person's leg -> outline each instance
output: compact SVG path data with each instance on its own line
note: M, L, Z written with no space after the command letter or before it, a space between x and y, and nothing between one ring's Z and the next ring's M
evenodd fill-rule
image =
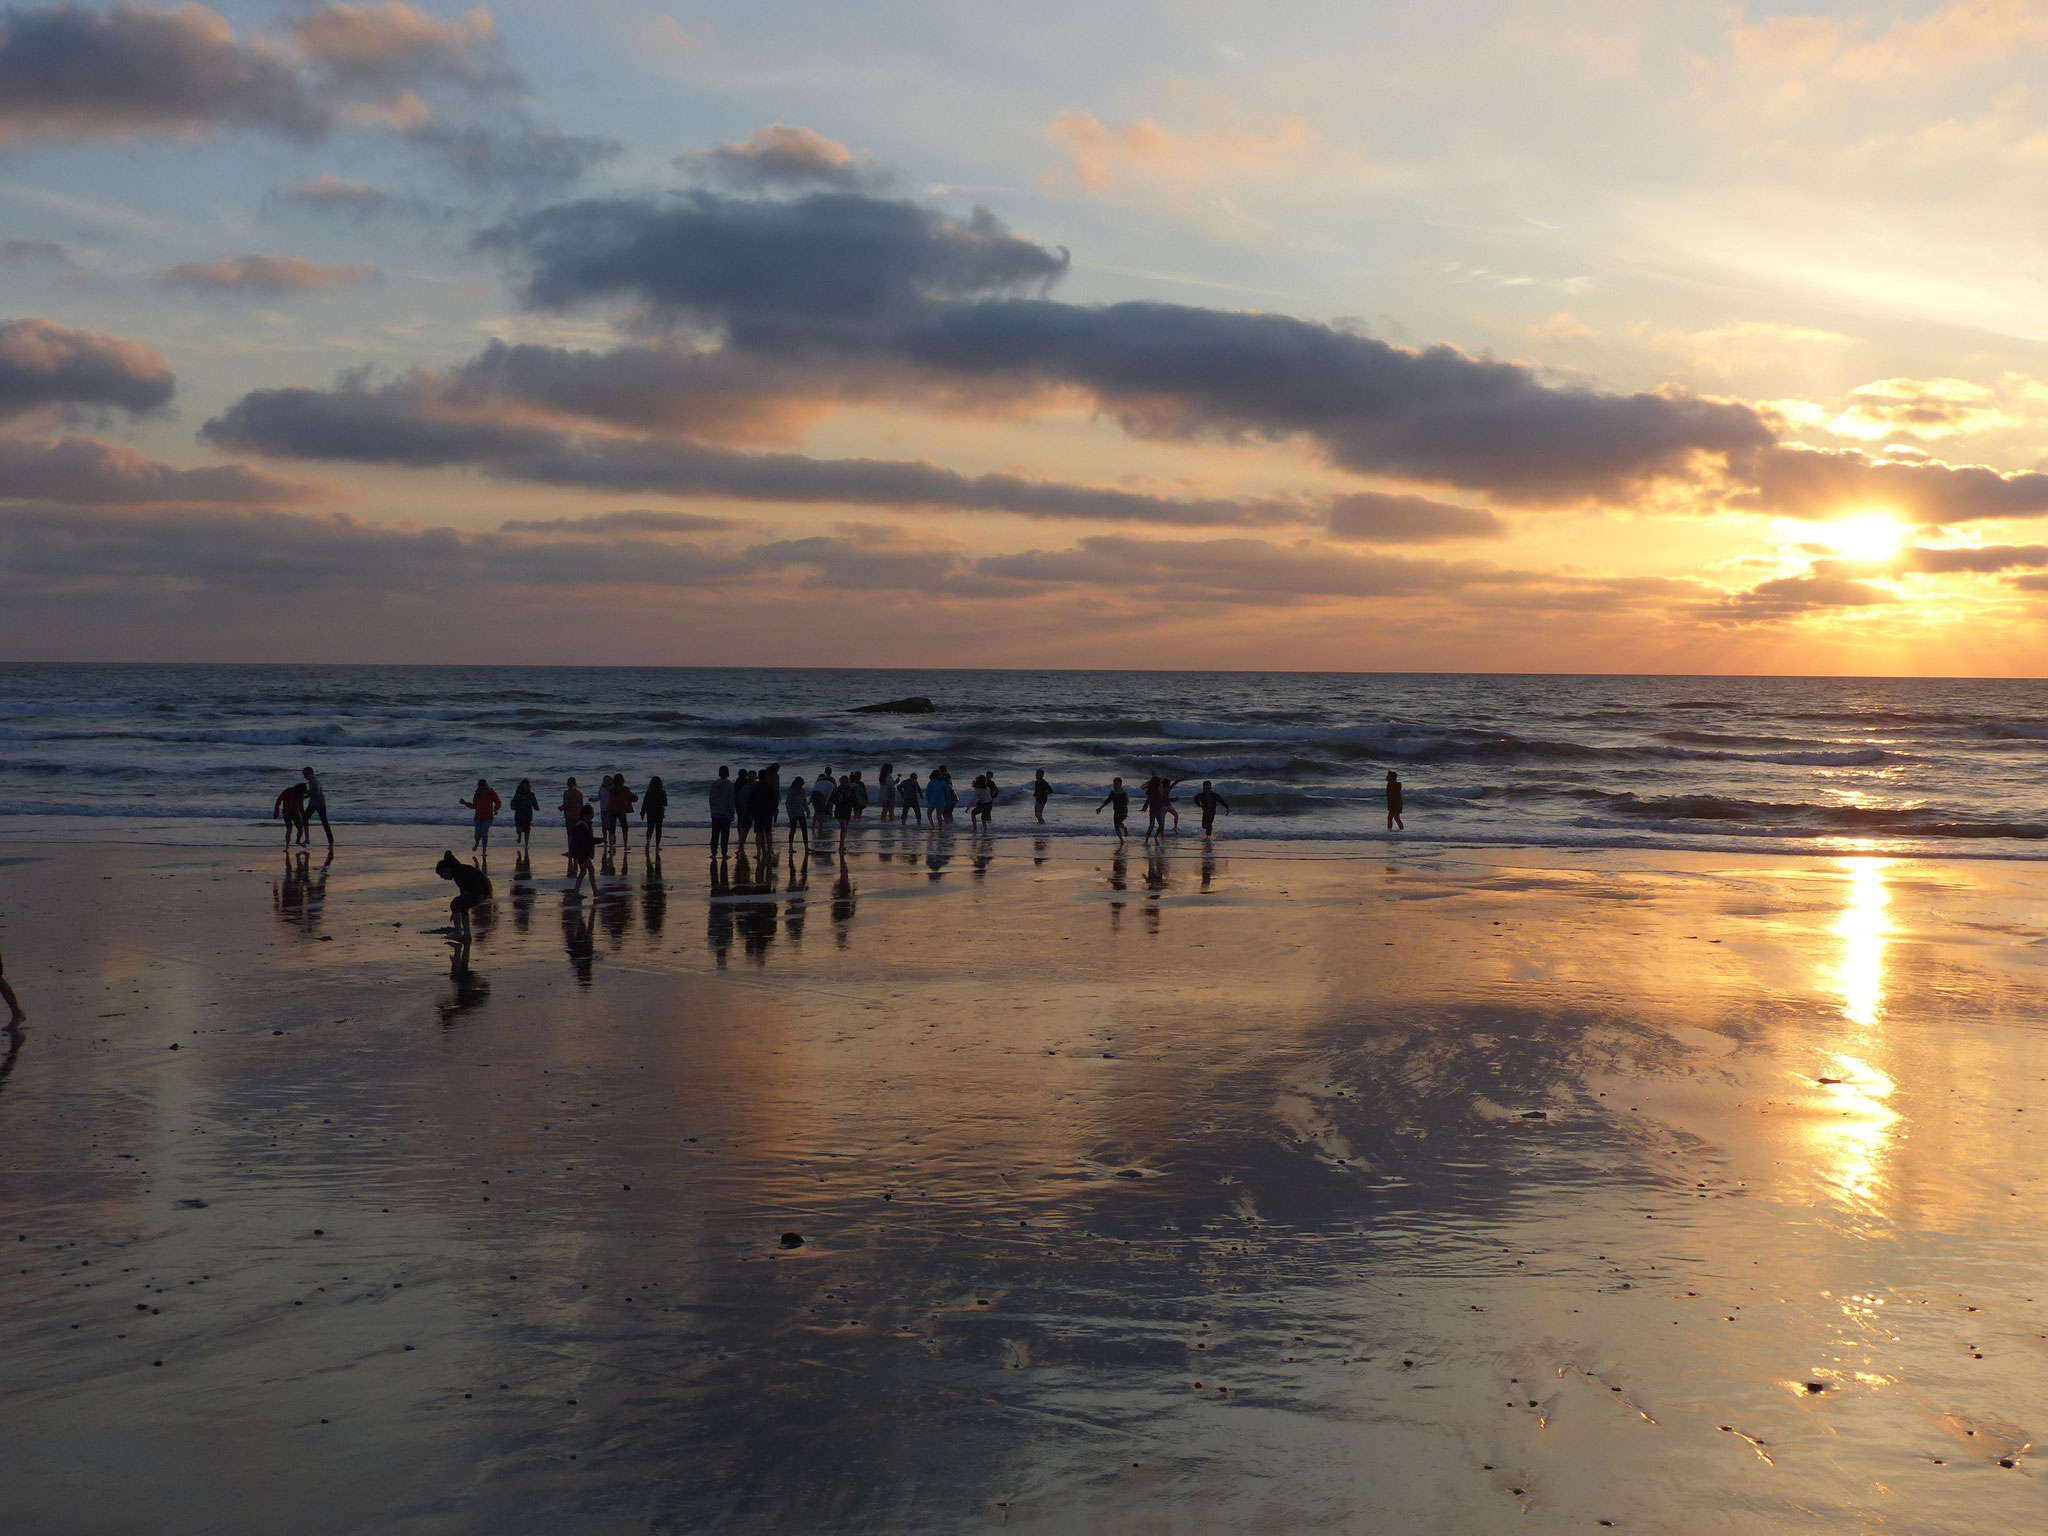
M324 805L317 810L330 850L334 845L334 839L326 809Z

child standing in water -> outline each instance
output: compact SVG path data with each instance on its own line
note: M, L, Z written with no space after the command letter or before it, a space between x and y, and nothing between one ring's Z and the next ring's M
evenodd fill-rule
M1127 822L1130 796L1120 776L1116 776L1105 800L1097 806L1096 814L1100 814L1104 807L1112 808L1114 830L1120 844L1125 840L1127 833Z
M479 778L473 799L461 799L458 803L463 807L472 809L474 821L473 852L481 850L487 859L488 839L492 823L502 804L501 799L484 778Z
M1045 807L1053 791L1041 767L1037 770L1032 789L1036 821L1042 825L1045 821Z
M1403 820L1404 797L1402 785L1397 772L1390 770L1386 773L1386 803L1387 829L1406 829Z
M530 854L530 839L534 815L540 806L529 779L521 778L510 803L515 819L515 845Z

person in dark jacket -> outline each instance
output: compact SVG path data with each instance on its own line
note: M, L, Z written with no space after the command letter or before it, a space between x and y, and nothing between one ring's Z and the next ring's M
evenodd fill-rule
M774 827L781 807L782 787L779 775L779 763L771 763L756 775L753 798L757 852L764 860L771 853Z
M1403 819L1404 799L1403 788L1397 772L1390 770L1386 773L1386 801L1387 829L1406 829Z
M667 800L667 794L662 780L659 776L651 778L640 802L644 825L643 846L658 852L661 845Z
M539 802L529 779L521 778L509 804L515 818L515 846L530 854L530 840L534 817L539 807Z
M713 860L725 858L729 852L731 832L737 798L728 765L721 765L709 790L708 807L711 825L710 855ZM744 845L744 828L741 839Z

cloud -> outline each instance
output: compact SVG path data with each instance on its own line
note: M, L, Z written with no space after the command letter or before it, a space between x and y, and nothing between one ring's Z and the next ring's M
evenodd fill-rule
M273 191L265 201L291 205L314 211L343 215L361 223L386 215L424 216L434 212L433 206L420 198L396 194L359 182L324 174L293 187Z
M1984 466L1955 465L1922 457L1873 459L1856 451L1826 451L1786 445L1756 456L1753 466L1753 488L1731 497L1733 506L1803 519L1825 518L1846 511L1886 510L1923 525L2048 515L2048 473L2003 473Z
M495 43L495 27L489 13L479 8L449 22L399 0L365 4L331 3L294 20L291 32L304 56L334 71L386 80L411 72L446 71L465 77L498 70L478 56Z
M531 121L524 106L528 87L497 49L493 24L481 9L449 22L397 0L327 4L303 13L290 24L289 45L254 35L239 39L225 17L201 4L158 5L131 1L100 12L69 3L0 12L0 144L39 138L127 139L150 134L191 139L224 129L252 129L310 142L341 126L383 127L438 158L454 173L485 189L556 193L591 167L622 152L611 139L566 135ZM450 104L460 109L454 121L443 120Z
M158 279L164 286L191 290L273 296L282 294L358 287L377 282L380 275L375 265L341 265L323 264L300 258L252 254L245 257L181 263L163 271Z
M1955 378L1928 379L1894 378L1868 383L1849 392L1845 409L1826 422L1826 429L1836 435L1875 440L1901 435L1930 439L1995 429L2016 424L2018 419L2005 411L1996 390Z
M1084 306L1016 294L1046 289L1066 272L1068 255L1017 237L983 209L965 224L913 204L838 192L776 202L695 192L664 202L625 198L570 203L499 228L484 239L524 264L526 302L548 310L600 299L644 305L654 314L722 330L726 347L818 367L884 359L964 382L1081 390L1136 434L1181 437L1307 437L1344 469L1480 490L1516 503L1566 502L1627 497L1659 478L1692 478L1714 462L1731 467L1776 441L1753 408L1667 389L1619 395L1549 384L1524 366L1472 357L1446 345L1415 351L1298 318L1145 302Z
M746 526L740 520L721 516L653 510L623 510L593 515L542 520L514 520L502 524L499 531L509 533L559 533L597 536L623 533L666 534L731 531Z
M721 325L756 317L769 326L869 323L943 299L1044 290L1067 271L1068 257L1014 235L985 209L960 222L913 203L846 193L816 193L791 201L734 198L699 190L656 201L631 198L592 199L547 209L487 233L482 242L526 263L526 299L537 308L567 307L596 299L636 300L675 317Z
M1289 115L1268 132L1238 128L1213 128L1182 132L1168 130L1152 119L1107 124L1089 112L1066 110L1053 119L1043 136L1067 158L1065 169L1045 177L1046 185L1103 196L1146 185L1188 188L1300 170L1300 162L1323 145L1323 136L1302 117Z
M568 135L533 123L515 122L507 125L476 123L456 125L428 123L405 132L406 142L434 153L464 180L483 188L533 194L559 192L596 166L621 156L624 146L610 137Z
M65 406L114 407L136 415L165 406L174 391L174 376L160 355L140 343L105 334L65 328L44 319L34 317L0 323L0 421L48 408Z
M1814 612L1895 603L1898 595L1881 585L1829 572L1769 579L1746 591L1725 597L1717 606L1718 616L1738 622L1776 622Z
M262 41L239 41L225 18L201 5L156 6L130 3L98 12L73 3L0 12L0 143L40 137L126 138L150 133L192 138L220 126L256 127L298 138L312 138L325 127L329 116L287 55Z
M485 409L467 412L442 397L433 376L419 376L378 387L350 378L331 390L291 388L253 391L201 429L217 446L272 456L430 467L472 466L509 478L580 488L800 504L843 504L937 511L987 511L1030 517L1142 522L1187 526L1299 524L1311 511L1303 503L1282 499L1165 497L1110 487L1078 485L999 473L967 475L927 462L878 459L820 459L792 453L749 453L667 440L580 434L535 425Z
M737 188L753 190L808 187L849 189L876 184L883 179L872 165L872 157L802 126L774 123L754 130L740 141L723 143L710 151L678 155L676 164L688 173L711 177Z
M1983 573L2048 566L2048 545L1993 545L1949 548L1911 547L1902 553L1899 563L1906 569L1931 574L1960 572Z
M1474 580L1491 581L1517 578L1482 567L1388 555L1357 555L1306 541L1286 546L1254 539L1163 540L1107 535L1080 539L1073 549L987 556L975 563L978 574L1005 582L1039 584L1089 584L1165 590L1187 597L1216 594L1271 600L1316 597L1390 597L1445 590Z
M1580 321L1568 311L1560 310L1546 320L1528 327L1527 334L1533 339L1541 341L1566 342L1594 339L1598 333L1591 327Z
M39 441L0 436L0 501L122 506L282 506L323 498L324 488L288 481L241 465L178 469L150 460L138 452L83 437Z
M66 248L59 244L42 240L18 238L0 239L0 263L11 264L41 262L59 265L69 265L71 258Z
M1441 502L1419 496L1364 492L1337 497L1328 510L1328 527L1331 537L1365 543L1430 543L1505 536L1507 525L1491 511Z

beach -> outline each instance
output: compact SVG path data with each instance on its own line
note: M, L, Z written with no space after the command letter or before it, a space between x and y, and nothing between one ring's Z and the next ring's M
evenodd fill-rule
M863 827L848 855L713 888L700 842L605 875L599 901L568 905L558 830L543 830L529 880L502 850L466 966L452 952L432 830L347 828L331 865L250 846L55 842L17 821L7 841L6 969L30 1014L0 1077L0 1232L12 1245L0 1464L16 1529L105 1533L207 1530L1574 1530L2021 1529L2044 1511L2031 1446L2048 1418L2041 1184L2048 871L2034 863L1396 846L1318 858L1286 845L1182 835L1161 855L1000 828L992 841Z

